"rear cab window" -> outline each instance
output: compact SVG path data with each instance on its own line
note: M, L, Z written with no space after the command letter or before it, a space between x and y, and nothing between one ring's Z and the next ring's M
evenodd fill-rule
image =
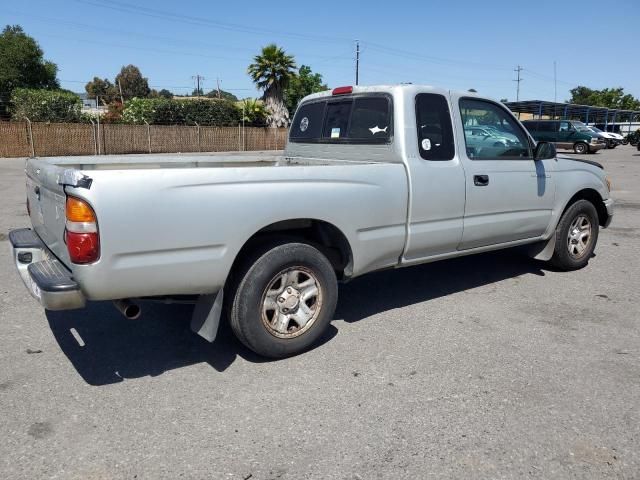
M300 106L293 120L290 131L290 141L294 143L340 143L381 144L388 143L392 140L393 121L391 96L386 94L354 94L356 95L324 97L315 101L310 101Z

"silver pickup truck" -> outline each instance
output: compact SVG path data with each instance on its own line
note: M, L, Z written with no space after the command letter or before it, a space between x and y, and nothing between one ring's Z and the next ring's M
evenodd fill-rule
M536 142L503 104L466 92L460 93L418 85L343 87L304 98L293 119L285 154L141 155L28 159L26 165L27 206L33 227L9 233L17 269L32 295L48 310L82 308L87 301L111 300L126 317L135 318L141 313L136 299L195 302L190 328L212 342L223 311L237 337L249 348L263 356L280 357L299 353L315 342L332 319L337 299L337 283L376 270L400 267L526 244L531 255L566 270L583 268L593 254L600 227L608 227L614 214L609 181L597 162L557 156L552 143Z

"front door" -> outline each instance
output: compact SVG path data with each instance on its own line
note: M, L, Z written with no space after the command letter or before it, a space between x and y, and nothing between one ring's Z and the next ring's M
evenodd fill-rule
M465 145L459 148L466 175L466 200L463 233L460 250L504 243L542 236L551 220L555 191L553 174L554 160L534 161L528 135L508 110L495 102L463 97L458 99L459 107L459 120L463 128ZM491 134L491 140L480 144L466 133L480 125Z

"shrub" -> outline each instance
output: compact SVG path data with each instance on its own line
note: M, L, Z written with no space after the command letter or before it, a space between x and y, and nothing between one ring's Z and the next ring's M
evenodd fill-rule
M157 98L135 98L125 104L122 116L122 120L127 123L141 124L145 122L152 124L193 124L222 126L229 125L237 125L241 119L240 111L232 102L225 100L188 100Z
M23 120L27 118L32 121L47 122L76 122L81 120L82 101L77 95L71 92L63 90L51 90L37 89L15 88L11 94L12 112L12 118L18 120Z

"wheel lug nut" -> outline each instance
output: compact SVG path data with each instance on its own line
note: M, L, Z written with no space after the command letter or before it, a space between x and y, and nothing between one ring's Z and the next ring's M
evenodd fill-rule
M287 293L291 294L292 293L292 289L291 288L287 288Z
M278 300L279 303L282 303L286 300L282 297L279 297Z
M282 309L283 313L287 313L288 311L288 309L286 308L284 308Z

